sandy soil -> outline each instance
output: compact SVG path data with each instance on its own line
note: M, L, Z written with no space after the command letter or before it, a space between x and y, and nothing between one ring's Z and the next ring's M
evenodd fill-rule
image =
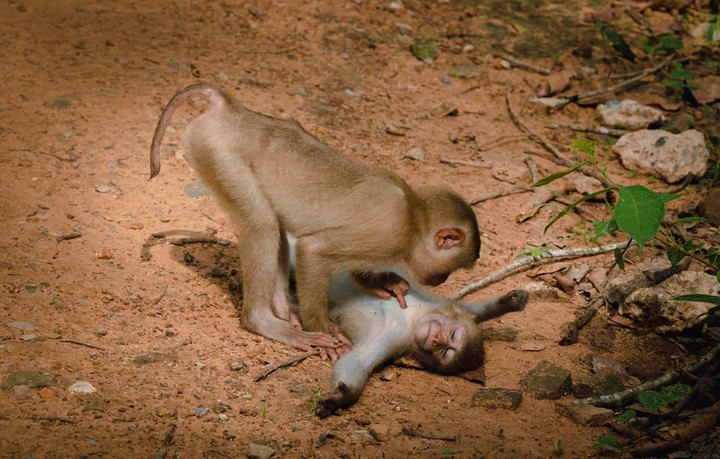
M0 389L0 457L152 457L161 451L171 424L176 425L167 457L243 457L250 442L265 443L280 457L549 457L562 440L567 458L595 455L592 445L606 427L582 427L556 414L555 403L525 396L517 411L483 409L470 404L477 384L455 377L436 376L406 365L390 367L386 379L374 376L358 404L324 421L312 415L312 396L327 387L331 366L314 357L256 383L253 379L269 365L288 359L299 351L241 330L233 298L237 294L235 240L229 220L208 197L190 198L182 190L196 178L181 156L179 133L200 107L184 107L165 138L161 177L148 183L148 146L161 108L177 90L195 81L215 82L229 89L248 107L278 117L294 117L318 137L353 156L393 170L414 185L448 185L469 199L509 186L492 175L521 183L530 181L522 152L536 146L522 141L478 152L478 144L518 131L507 114L503 93L512 87L518 108L545 77L517 69L497 69L490 53L499 42L533 62L552 66L551 52L567 58L585 30L577 26L582 5L572 3L568 18L552 2L537 10L507 12L503 2L487 2L478 15L458 2L407 1L398 11L385 1L297 2L164 0L159 2L12 0L0 4L0 140L0 213L4 229L0 244L0 381L16 370L54 373L57 384L43 389ZM520 378L544 359L571 369L575 380L591 373L584 356L596 351L628 364L630 373L645 379L670 369L675 350L651 335L611 326L599 315L577 345L561 347L556 344L562 324L573 318L585 300L561 294L558 300L534 299L524 312L501 320L531 335L542 350L523 351L517 342L490 341L485 371L487 387L520 388ZM509 262L529 243L573 247L585 245L581 236L592 226L580 217L564 219L543 236L542 230L558 207L546 207L521 226L514 221L529 195L521 194L475 205L484 234L482 259L473 269L456 273L434 293L445 296ZM143 261L140 251L153 233L175 230L228 239L232 244L157 245L149 249L152 259ZM412 34L421 25L441 43L441 56L430 66L408 52ZM472 299L495 295L529 282L523 272L472 295ZM452 67L472 60L485 70L478 78L446 77ZM551 117L556 123L593 119L593 110L571 107ZM527 105L522 115L539 130L549 119L544 112ZM452 438L456 441L413 438L401 433L403 427ZM97 393L77 396L67 389L76 381L90 381ZM487 167L441 164L440 157L479 162ZM9 321L30 321L33 332L6 327ZM422 161L402 158L414 146L425 151ZM546 131L562 145L568 145L570 133ZM537 158L542 173L555 172L558 166ZM611 266L607 256L592 259L593 264ZM149 364L137 358L155 356Z

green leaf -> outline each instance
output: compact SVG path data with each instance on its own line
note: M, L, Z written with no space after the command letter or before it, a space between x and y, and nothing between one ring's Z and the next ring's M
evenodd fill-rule
M688 223L697 222L703 222L707 220L703 217L699 217L695 216L696 217L689 217L681 218L671 224L671 226L674 226Z
M693 387L686 384L678 383L664 388L660 391L643 391L639 393L637 397L642 406L652 413L658 413L659 408L664 408L673 403L680 402L686 399L692 393Z
M590 160L586 160L576 164L569 168L563 171L553 174L538 181L531 186L537 187L546 185L550 183L571 173L585 165L590 164Z
M613 219L607 221L594 221L595 235L593 239L596 242L600 238L608 234L610 234L618 230L617 222Z
M653 391L641 391L637 397L642 406L652 413L657 413L660 408L667 406L666 400L659 392Z
M682 196L682 194L672 194L660 193L656 193L658 197L663 203L667 203L676 199Z
M624 271L625 266L624 264L623 251L619 248L615 248L614 250L614 254L615 260L617 264L621 271Z
M702 302L712 304L716 306L720 306L720 296L713 295L699 294L688 294L677 296L671 299L681 301Z
M635 240L641 249L645 243L655 235L659 228L665 212L664 203L656 193L641 185L618 188L619 198L614 211L614 215L619 228Z
M637 415L636 411L632 410L626 410L620 415L615 418L615 421L620 422L626 423L629 422L637 417Z
M412 43L411 48L413 55L427 64L431 64L439 54L439 50L436 44L433 40L424 38L415 38Z
M680 261L686 257L686 254L681 250L674 248L671 247L667 249L667 255L668 259L671 263L672 266L676 266Z
M600 435L597 440L593 447L607 450L617 452L622 452L622 445L613 437L609 435Z
M575 149L580 152L587 154L591 159L595 157L595 142L589 139L585 138L579 138L573 140L571 145Z
M571 211L579 204L595 197L599 195L618 188L613 186L603 189L589 194L574 202L567 206L560 212L548 223L544 229L544 233L558 220Z
M456 451L452 449L447 447L443 447L442 449L441 447L441 455L447 456L450 455L456 455L457 453Z
M625 58L631 61L635 62L635 56L633 52L630 47L625 40L622 35L621 35L611 28L604 24L598 24L598 28L605 36L611 44L612 48L619 53Z

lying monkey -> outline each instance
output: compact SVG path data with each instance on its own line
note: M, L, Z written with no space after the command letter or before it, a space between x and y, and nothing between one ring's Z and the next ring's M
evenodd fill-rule
M330 396L318 402L315 415L322 417L328 416L340 408L348 407L358 399L370 375L381 365L405 356L413 357L427 369L442 374L455 374L477 368L483 363L484 354L482 340L476 323L496 318L508 312L523 310L529 298L529 293L523 290L514 290L500 297L477 303L453 302L436 298L412 288L406 293L407 309L401 310L394 301L370 296L359 290L348 274L334 276L329 293L330 306L330 317L352 341L353 348L334 364Z
M307 132L295 120L281 120L248 110L223 89L200 82L187 87L176 94L163 110L154 134L151 149L151 179L160 172L160 145L171 117L180 104L193 96L205 96L209 101L209 108L189 124L183 136L184 155L230 216L237 232L240 250L244 303L241 313L241 324L248 330L305 350L320 347L334 360L340 353L334 350L345 344L329 320L327 292L332 275L348 271L370 291L383 296L393 293L403 305L403 295L408 287L405 280L386 273L399 270L417 283L435 285L444 282L453 270L472 265L479 256L480 238L476 217L471 207L455 193L445 189L412 190L398 175L365 164L330 147ZM298 238L297 285L300 317L304 331L290 326L287 269L288 251L286 239L287 232ZM328 334L335 333L340 341Z

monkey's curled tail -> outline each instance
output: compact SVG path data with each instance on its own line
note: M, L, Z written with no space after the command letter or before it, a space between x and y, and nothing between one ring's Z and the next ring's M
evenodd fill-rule
M191 97L201 95L208 97L212 104L227 98L223 90L213 85L206 83L197 83L186 87L174 95L165 107L162 112L154 133L151 146L150 159L150 180L159 174L161 166L160 146L170 120L174 112L178 106Z

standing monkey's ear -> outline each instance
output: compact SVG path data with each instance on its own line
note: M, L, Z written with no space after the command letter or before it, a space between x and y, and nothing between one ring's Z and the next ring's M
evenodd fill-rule
M442 228L437 231L434 236L434 240L436 247L444 249L453 247L462 243L465 239L465 232L458 228Z

